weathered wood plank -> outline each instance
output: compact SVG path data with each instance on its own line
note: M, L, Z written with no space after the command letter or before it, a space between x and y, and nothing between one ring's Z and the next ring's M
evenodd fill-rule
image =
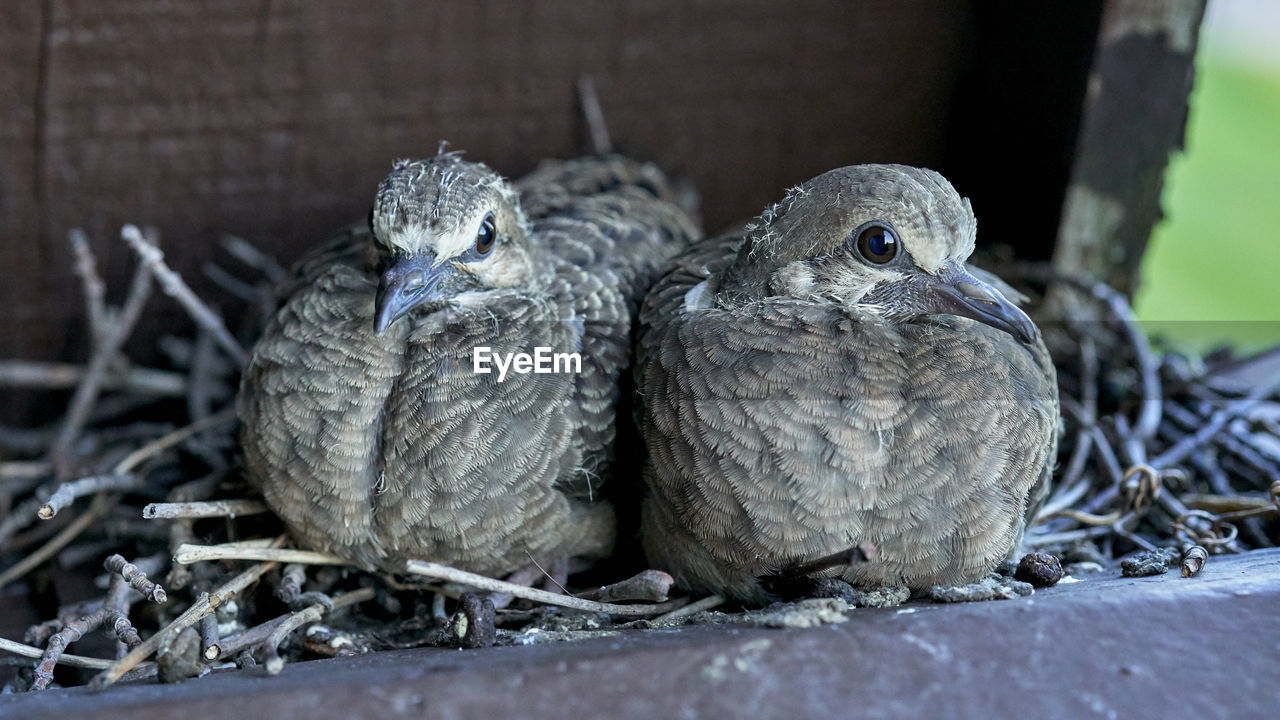
M1061 270L1089 272L1130 295L1137 287L1139 265L1153 226L1162 216L1160 200L1169 155L1182 147L1194 70L1193 63L1205 0L1109 0L1104 13L1071 180L1065 197L1054 262Z

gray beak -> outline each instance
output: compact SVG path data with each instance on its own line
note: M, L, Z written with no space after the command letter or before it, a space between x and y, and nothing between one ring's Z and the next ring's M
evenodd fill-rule
M414 308L426 302L441 299L439 291L442 282L454 272L451 263L433 265L435 258L429 253L397 260L382 273L375 304L376 332L380 336L394 322Z
M961 266L952 264L943 268L929 288L935 312L969 318L1006 332L1025 344L1031 344L1037 335L1036 326L1026 314L992 286L978 279Z

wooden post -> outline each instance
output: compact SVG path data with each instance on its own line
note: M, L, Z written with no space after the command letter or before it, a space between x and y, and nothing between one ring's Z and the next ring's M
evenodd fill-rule
M1193 63L1205 0L1109 0L1104 10L1071 177L1064 201L1053 262L1060 271L1090 273L1131 296L1139 283L1139 264L1154 225L1162 216L1160 201L1169 154L1182 147L1194 69Z

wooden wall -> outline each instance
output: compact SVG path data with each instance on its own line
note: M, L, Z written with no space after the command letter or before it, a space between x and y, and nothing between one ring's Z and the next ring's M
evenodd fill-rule
M115 299L122 295L133 260L116 233L123 222L157 225L172 264L206 295L215 296L199 269L217 253L220 232L240 234L288 263L335 228L368 212L374 186L396 157L430 154L442 139L512 176L526 172L542 157L570 155L585 148L573 94L576 77L593 73L615 144L695 182L709 229L756 213L786 187L834 166L886 160L936 167L975 201L982 241L1013 242L1025 256L1050 258L1070 172L1104 2L1023 3L1012 0L792 0L511 1L498 0L231 0L202 3L171 0L14 0L0 4L0 283L0 357L81 360L86 354L82 305L65 234L73 226L87 229ZM142 357L161 325L187 322L172 302L156 298L132 349Z

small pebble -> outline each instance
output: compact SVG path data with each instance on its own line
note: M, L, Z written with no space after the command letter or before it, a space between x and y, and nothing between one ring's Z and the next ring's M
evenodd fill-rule
M1121 563L1122 575L1128 577L1142 577L1163 574L1171 567L1182 565L1180 552L1170 548L1164 548L1153 551L1144 551L1125 559Z
M1063 575L1063 569L1058 558L1051 554L1042 551L1027 554L1021 558L1014 575L1017 580L1028 583L1037 588L1051 587L1059 582Z

